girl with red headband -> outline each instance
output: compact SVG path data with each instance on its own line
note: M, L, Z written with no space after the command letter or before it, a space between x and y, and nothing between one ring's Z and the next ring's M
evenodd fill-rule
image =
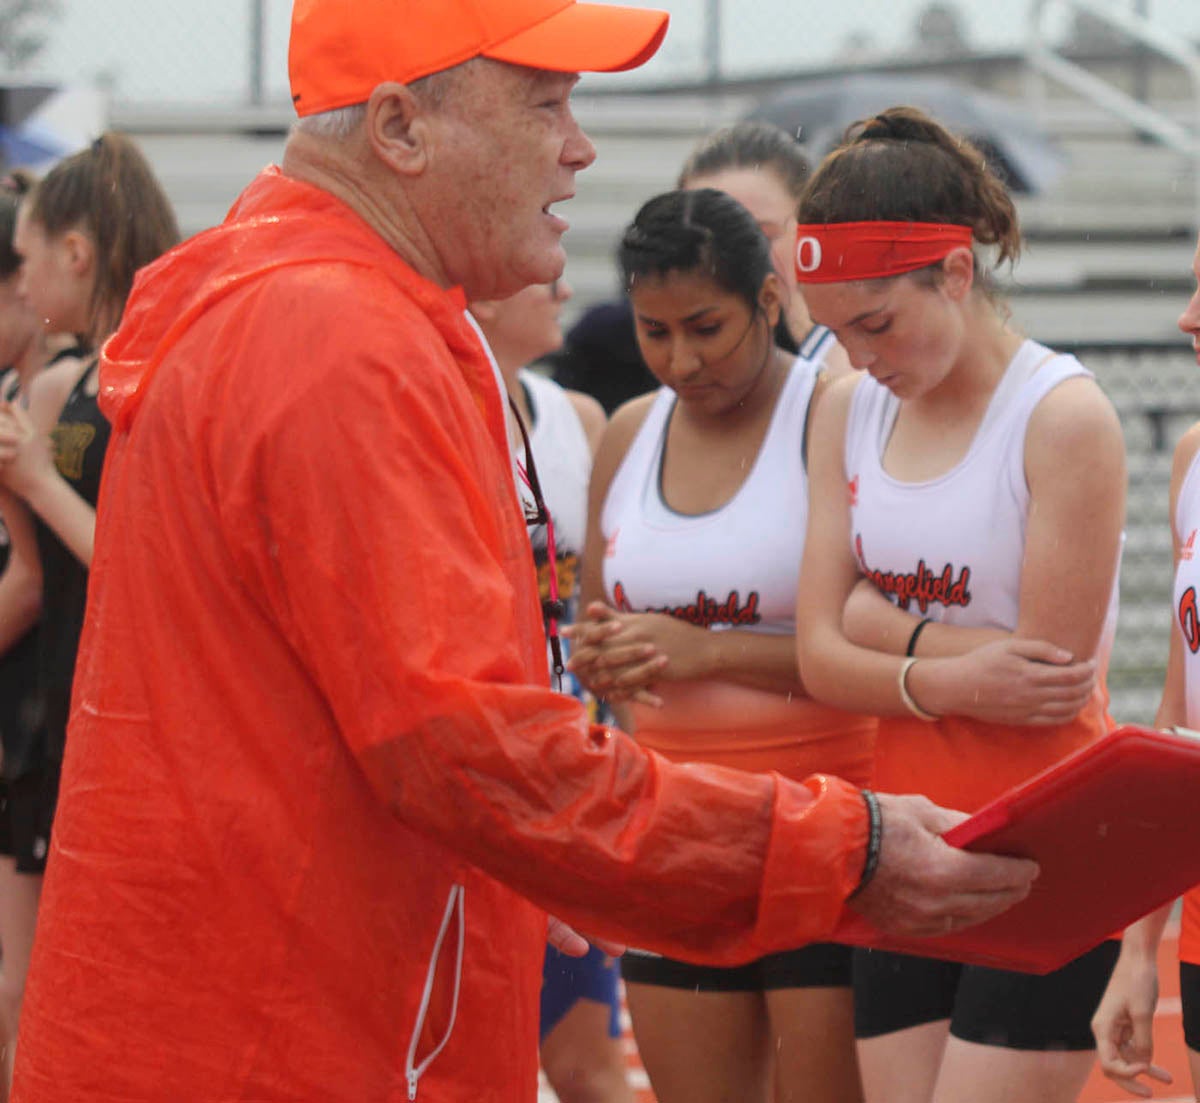
M815 413L810 454L811 510L797 605L799 661L811 694L832 704L880 715L875 784L880 791L924 793L939 804L969 811L1103 733L1109 725L1103 673L1111 640L1124 512L1125 470L1121 431L1113 409L1083 365L1018 334L990 289L978 246L1014 260L1021 244L1013 202L976 150L912 108L894 108L856 127L814 175L801 202L795 266L813 317L833 330L862 374L838 381ZM1113 966L1118 944L1109 941L1053 975L1035 977L874 951L855 951L855 1015L864 1085L870 1103L1075 1099L1095 1058L1089 1023ZM1033 695L1049 685L1060 691L1048 700Z

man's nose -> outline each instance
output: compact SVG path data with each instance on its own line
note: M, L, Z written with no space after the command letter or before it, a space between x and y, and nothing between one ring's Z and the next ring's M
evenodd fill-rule
M575 171L582 171L591 165L596 159L596 148L572 114L571 119L571 131L564 144L562 160Z

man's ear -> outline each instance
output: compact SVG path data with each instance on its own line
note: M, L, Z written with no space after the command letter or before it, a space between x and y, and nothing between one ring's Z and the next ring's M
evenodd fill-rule
M419 175L427 166L430 150L430 112L405 84L385 81L376 87L367 101L365 126L366 136L376 156L399 174L407 176Z
M959 246L952 250L942 261L943 274L942 287L956 302L965 299L972 289L974 282L974 257L971 249L965 246Z
M63 232L58 243L66 259L68 268L75 276L86 277L93 271L95 263L95 246L90 236L80 230L74 229Z

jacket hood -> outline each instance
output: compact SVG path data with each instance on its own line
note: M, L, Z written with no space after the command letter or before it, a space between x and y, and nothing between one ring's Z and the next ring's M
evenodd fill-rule
M418 275L346 204L321 188L287 177L274 165L260 174L240 196L221 225L196 235L139 272L118 329L103 347L100 372L100 407L116 430L127 429L162 359L196 318L219 300L282 267L319 263L352 264L370 267L398 283L452 345L478 344L463 317L466 301L460 289L447 291Z

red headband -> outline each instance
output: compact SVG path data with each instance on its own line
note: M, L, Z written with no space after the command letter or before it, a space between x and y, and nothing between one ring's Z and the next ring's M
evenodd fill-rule
M895 221L865 221L821 224L800 224L797 229L795 260L796 277L799 283L820 283L872 279L898 275L937 263L954 249L972 244L972 227L950 224Z

